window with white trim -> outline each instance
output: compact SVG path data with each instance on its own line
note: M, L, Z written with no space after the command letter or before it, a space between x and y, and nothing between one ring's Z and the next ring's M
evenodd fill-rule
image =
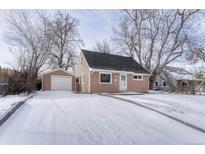
M141 75L133 75L133 79L136 80L143 80L143 76Z
M165 81L163 81L162 84L163 87L166 87L167 86L167 82Z
M105 83L110 84L111 82L111 73L100 73L99 81L100 80L99 82L102 83L104 83L107 84Z

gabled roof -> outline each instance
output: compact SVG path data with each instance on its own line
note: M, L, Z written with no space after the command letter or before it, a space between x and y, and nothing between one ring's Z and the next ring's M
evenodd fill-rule
M64 72L70 75L74 76L75 75L71 72L65 70L61 68L57 68L59 69L48 70L50 71L43 72L40 76L42 76L46 74L53 73L51 72L59 71L59 70Z
M138 73L148 74L150 73L146 70L132 58L130 57L128 57L116 55L104 53L94 52L95 51L82 50L83 53L85 57L90 68L97 69L112 70L121 71L125 71L129 72Z
M191 73L186 70L182 68L169 66L166 66L165 69L166 72L168 73L177 80L196 80L196 78Z

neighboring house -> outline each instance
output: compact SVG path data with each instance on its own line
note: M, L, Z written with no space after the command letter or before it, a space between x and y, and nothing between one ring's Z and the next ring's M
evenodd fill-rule
M67 71L61 69L57 69L57 70L48 71L48 72L42 74L42 90L50 91L51 90L59 90L70 91L74 91L76 90L75 77L73 74Z
M175 92L192 92L194 91L196 86L198 85L200 81L194 77L191 73L182 68L167 66L162 73L155 78L154 83L154 89L166 91Z
M198 87L196 88L198 88L198 92L205 93L205 72L202 72L198 74L199 81L200 79L201 81Z
M80 54L80 61L77 66L75 73L78 83L79 87L79 91L87 93L96 93L100 92L107 93L115 93L123 91L127 91L140 92L146 93L149 89L149 72L146 70L132 58L123 56L115 55L84 50Z
M9 79L14 73L15 72L11 69L4 69L0 68L0 95L4 94L7 90L8 89Z
M205 80L205 72L200 72L198 76L200 77L198 78Z

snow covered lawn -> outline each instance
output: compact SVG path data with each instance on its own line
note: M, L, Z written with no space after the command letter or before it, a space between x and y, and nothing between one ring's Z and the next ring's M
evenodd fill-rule
M24 100L29 97L26 95L11 95L4 97L0 97L0 119L2 115L9 110L11 109L9 108L13 108L16 104L16 103L20 103L19 102Z
M159 114L126 102L111 98L92 94L77 94L66 92L38 92L38 94L31 99L15 112L0 128L0 144L205 144L205 134L190 128L172 120Z
M159 94L155 93L155 94L134 95L124 96L120 95L116 96L119 97L131 100L147 106L167 114L173 116L177 118L185 121L202 128L205 129L205 96L197 95L191 95L175 94L163 93Z

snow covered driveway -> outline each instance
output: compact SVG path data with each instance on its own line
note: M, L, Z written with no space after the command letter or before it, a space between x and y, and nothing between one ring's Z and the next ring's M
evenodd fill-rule
M84 94L75 94L67 92L39 92L36 96L26 103L0 127L0 144L205 144L205 134L185 126L159 114L131 104L111 98L96 95Z
M161 93L157 94L153 94L135 95L123 95L117 95L117 97L118 97L130 100L149 107L159 111L177 118L187 122L198 127L205 129L205 96L195 95L172 94L169 93Z

